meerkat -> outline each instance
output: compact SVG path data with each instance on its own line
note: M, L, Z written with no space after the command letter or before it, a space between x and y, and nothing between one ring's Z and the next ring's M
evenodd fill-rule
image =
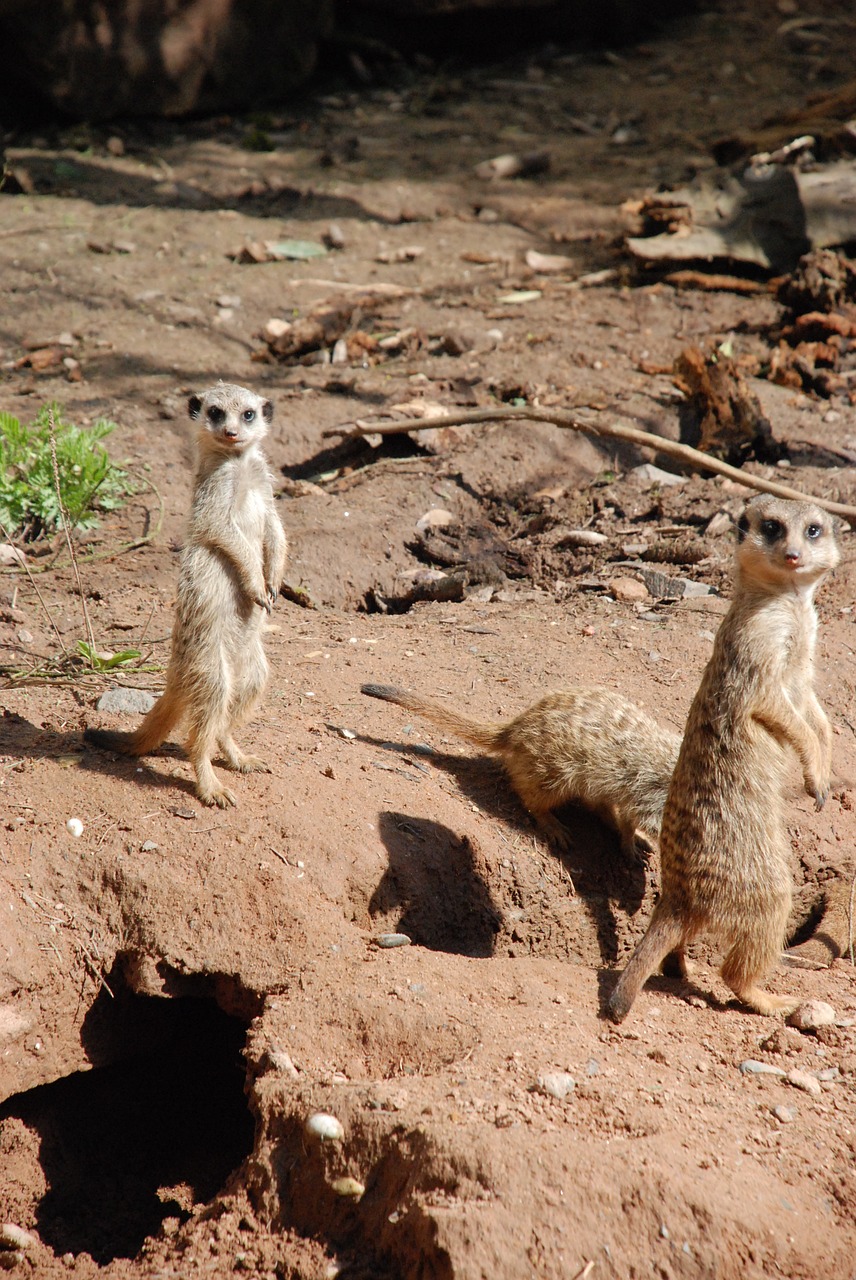
M623 851L632 857L647 846L644 837L657 837L669 783L680 746L680 735L659 725L638 706L603 687L585 687L547 695L508 723L488 724L470 720L432 700L388 686L369 684L361 686L362 693L399 705L501 759L516 792L543 832L565 852L569 847L569 832L551 811L572 800L592 810L618 830Z
M262 644L262 625L279 593L286 559L286 538L274 504L271 479L261 445L273 416L272 402L242 387L222 382L188 401L189 416L197 423L197 459L187 537L181 556L171 651L164 692L135 732L125 733L87 728L84 737L97 746L136 756L155 751L179 720L187 723L186 748L196 775L196 793L203 803L224 808L237 802L233 793L219 781L211 762L218 745L229 768L242 772L271 771L263 759L243 753L232 738L234 728L249 718L266 685L268 667Z
M822 807L831 784L831 728L813 690L813 662L817 625L814 596L819 584L840 560L832 518L813 503L763 496L749 501L737 525L735 593L691 708L663 815L660 844L662 889L646 932L611 995L607 1010L616 1023L624 1018L645 981L670 954L686 977L686 945L704 930L727 948L720 972L727 986L751 1009L766 1015L790 1013L799 1001L765 991L761 986L783 949L792 891L783 802L790 748L800 760L806 792Z

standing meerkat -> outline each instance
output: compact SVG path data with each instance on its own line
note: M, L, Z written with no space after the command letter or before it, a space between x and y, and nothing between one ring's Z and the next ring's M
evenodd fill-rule
M569 845L569 832L550 811L568 802L576 801L592 810L618 830L623 851L632 856L637 852L637 830L657 837L670 779L680 748L681 736L659 725L638 706L602 687L586 687L547 695L508 723L488 724L473 721L429 699L387 686L366 683L360 688L364 694L397 704L500 758L521 801L548 837L566 851Z
M274 504L271 479L261 446L274 412L271 402L242 387L222 382L188 401L190 417L198 423L198 455L186 541L181 556L171 651L165 691L135 732L127 733L87 728L84 737L97 746L136 756L155 751L179 720L187 721L186 749L195 770L197 795L205 804L223 807L237 803L232 792L221 784L210 760L219 746L229 768L242 772L271 771L263 759L243 753L232 738L233 729L249 718L265 686L269 670L262 646L262 623L279 594L285 564L286 538Z
M717 634L712 654L691 708L663 816L660 845L662 885L648 928L609 999L608 1012L616 1023L624 1019L644 982L671 952L686 975L685 946L702 931L711 933L727 948L720 974L742 1002L761 1014L789 1013L799 1001L761 989L782 950L791 900L791 871L782 804L790 747L799 758L806 790L821 808L830 787L831 729L812 687L817 618L813 600L818 584L840 560L832 518L813 503L762 496L750 500L738 523L735 596Z

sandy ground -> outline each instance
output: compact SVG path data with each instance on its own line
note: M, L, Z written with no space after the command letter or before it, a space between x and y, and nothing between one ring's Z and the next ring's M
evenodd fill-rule
M795 40L784 7L723 3L615 55L547 49L487 67L436 67L389 86L327 85L262 123L275 150L248 151L248 120L17 131L5 144L33 190L0 198L0 408L27 419L52 399L77 423L112 418L111 452L133 475L135 496L78 543L83 594L98 644L107 652L139 646L146 661L111 680L56 662L85 635L80 594L61 541L27 547L33 578L5 569L0 587L0 663L8 674L49 664L51 674L0 689L0 1217L36 1234L19 1274L92 1276L437 1277L853 1277L856 1252L856 985L846 956L823 968L780 967L770 987L832 1004L837 1022L809 1034L748 1013L731 1000L704 945L693 984L654 978L619 1030L601 1019L604 999L651 913L659 865L623 857L615 833L581 809L564 810L572 851L562 855L539 835L498 765L397 708L360 696L363 681L397 684L439 697L474 719L506 720L548 690L595 682L631 698L680 731L728 597L733 523L747 492L734 482L690 476L672 487L634 472L651 455L542 424L498 423L372 446L323 435L335 426L418 401L456 408L522 403L575 408L677 439L681 398L668 372L683 347L730 340L738 356L762 358L782 310L772 295L680 289L631 268L622 250L622 202L711 167L710 144L838 84L852 71L835 4L799 6L817 41ZM277 408L268 449L290 547L287 587L266 635L272 675L262 711L242 735L274 772L235 780L236 810L203 810L179 745L139 762L83 748L83 727L134 723L94 708L108 685L162 688L193 455L185 398L220 377L265 391ZM835 727L835 788L819 814L793 778L786 805L796 893L791 942L846 933L846 899L854 872L856 744L852 533L842 531L843 564L819 595L818 691ZM789 466L747 463L747 471L853 504L856 411L844 394L826 400L753 379ZM271 318L293 321L355 292L365 290L350 329L365 333L338 364L276 361L260 335ZM242 263L229 257L245 243L324 238L341 246L311 260ZM506 151L550 151L546 175L489 183L474 177L474 164ZM396 605L428 561L460 576L464 599ZM713 593L668 600L639 586L643 569L709 586ZM455 517L451 536L427 549L415 522L436 507ZM304 1128L312 1112L335 1114L345 1136L323 1142ZM526 250L567 257L559 273L527 267ZM606 536L597 546L574 546L567 533L585 527ZM412 945L386 951L375 939L405 932ZM610 270L605 282L580 289L578 276ZM44 369L21 361L49 348Z

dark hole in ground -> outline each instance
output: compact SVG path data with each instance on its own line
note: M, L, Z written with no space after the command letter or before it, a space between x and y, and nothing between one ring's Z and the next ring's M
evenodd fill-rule
M40 1136L39 1158L48 1188L37 1209L36 1227L42 1239L58 1254L87 1252L101 1265L117 1257L132 1258L167 1217L187 1218L192 1204L209 1201L252 1149L254 1126L243 1094L244 1070L241 1054L246 1032L243 1022L222 1012L213 1000L192 998L165 1000L117 992L123 1020L138 1016L146 1028L145 1047L128 1060L75 1074L12 1099L0 1110L0 1120L15 1115Z

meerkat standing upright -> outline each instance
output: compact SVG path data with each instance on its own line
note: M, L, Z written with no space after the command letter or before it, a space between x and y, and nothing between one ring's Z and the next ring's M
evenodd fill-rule
M87 729L84 737L96 745L139 757L156 749L179 720L188 722L187 751L195 770L197 795L205 804L225 807L236 803L233 793L219 781L210 761L219 744L228 767L243 772L270 771L264 760L243 753L232 738L233 729L249 717L265 686L269 671L262 644L262 625L279 593L285 564L286 538L275 508L268 466L260 447L274 412L271 402L242 387L222 382L188 401L190 417L198 423L198 456L187 535L181 558L171 652L164 693L134 733Z
M621 976L608 1003L608 1014L618 1023L625 1017L644 982L670 952L686 974L685 946L702 931L710 932L727 948L720 974L744 1004L762 1014L789 1013L798 1001L766 992L761 986L781 952L791 900L791 874L782 803L789 746L799 756L806 792L822 807L830 786L831 729L812 687L817 619L813 601L818 584L840 559L831 517L814 504L764 496L749 501L739 521L735 595L716 637L713 652L692 705L663 815L660 844L662 876L661 892L646 933Z

